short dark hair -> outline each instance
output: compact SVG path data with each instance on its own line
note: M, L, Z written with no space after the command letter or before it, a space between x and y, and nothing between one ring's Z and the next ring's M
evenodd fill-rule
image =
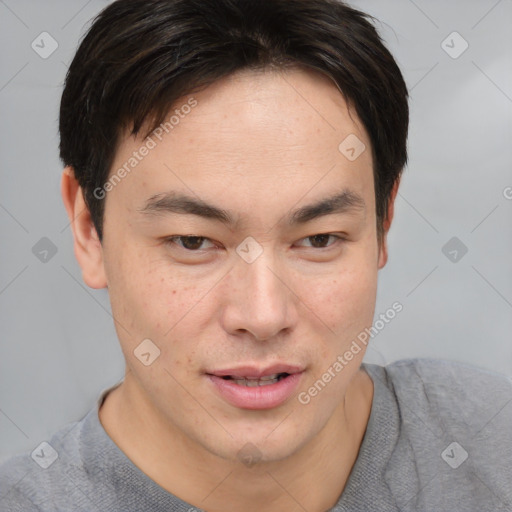
M407 139L409 116L407 87L397 64L383 43L372 22L375 18L350 7L339 0L117 0L105 8L95 19L82 41L68 70L60 106L60 157L64 165L73 167L100 241L102 237L104 202L94 192L107 182L121 135L126 129L133 135L148 135L161 124L177 100L239 70L250 69L305 67L322 72L333 80L347 101L353 105L369 136L372 145L378 240L382 242L383 226L392 189L407 162ZM148 133L140 131L149 126Z

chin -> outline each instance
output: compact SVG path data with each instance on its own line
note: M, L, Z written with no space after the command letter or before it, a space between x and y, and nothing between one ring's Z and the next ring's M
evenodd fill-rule
M248 468L252 468L263 463L271 463L281 461L293 455L301 449L314 434L308 436L303 427L297 431L285 427L286 420L280 424L281 420L277 421L273 420L272 424L260 429L250 428L252 432L248 434L247 430L243 430L240 425L236 427L240 436L230 428L226 428L234 437L224 436L218 443L210 442L205 448L213 454L223 459L243 464Z

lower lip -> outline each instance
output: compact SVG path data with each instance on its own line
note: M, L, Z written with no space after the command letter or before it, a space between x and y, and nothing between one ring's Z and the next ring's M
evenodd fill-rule
M280 405L292 396L298 386L303 372L299 372L288 376L273 384L262 386L249 387L237 384L232 380L225 379L212 375L207 375L216 388L224 399L236 407L247 409L268 409L276 407Z

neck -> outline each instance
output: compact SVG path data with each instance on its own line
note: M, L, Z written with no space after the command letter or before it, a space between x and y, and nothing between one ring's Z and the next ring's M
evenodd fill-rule
M369 418L373 396L373 381L361 368L349 384L344 398L323 429L312 440L286 459L246 466L223 459L206 450L181 431L158 416L128 373L123 383L108 394L99 411L100 422L114 442L134 464L162 488L194 506L211 512L260 511L275 512L285 510L293 512L298 511L322 512L335 506L344 488L357 457Z

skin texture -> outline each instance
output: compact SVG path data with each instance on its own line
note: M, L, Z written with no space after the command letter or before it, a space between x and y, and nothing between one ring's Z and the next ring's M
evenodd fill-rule
M297 69L285 71L243 71L219 81L193 96L198 103L106 196L103 244L99 242L71 167L63 170L62 195L73 229L75 253L86 284L93 288L108 288L116 328L127 366L124 382L109 394L100 410L100 420L111 438L137 466L162 487L198 508L210 511L322 511L334 506L344 487L359 451L371 409L374 383L360 367L364 354L363 349L305 406L294 396L280 406L266 410L249 410L230 405L218 393L204 373L208 370L230 368L245 364L263 368L279 361L304 367L298 392L307 390L346 351L359 332L373 323L378 272L387 261L386 237L380 248L377 241L371 147L366 131L331 80L313 71ZM146 215L140 212L149 197L171 191L183 192L230 211L238 222L229 228L218 221L185 214ZM297 208L328 197L345 189L352 190L364 198L365 210L323 216L292 228L286 217ZM120 168L144 142L143 138L123 137L112 170ZM262 246L263 253L250 265L236 253L236 247L249 235ZM349 161L337 147L351 133L365 143L366 149L355 161ZM162 351L152 365L144 366L133 351L147 337ZM206 236L198 254L182 241L165 242L166 238L178 235ZM256 447L261 460L251 467L241 462L239 452L248 443ZM322 232L343 236L345 240L328 237L315 246L311 237ZM398 182L392 195L384 228L388 234Z

